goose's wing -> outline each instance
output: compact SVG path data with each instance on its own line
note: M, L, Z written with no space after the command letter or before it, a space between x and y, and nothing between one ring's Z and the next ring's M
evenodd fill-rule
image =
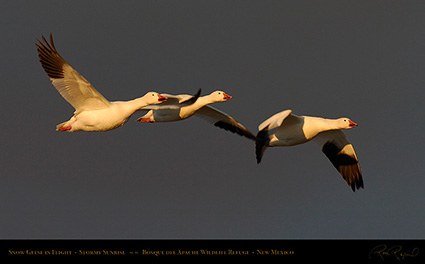
M218 127L248 138L256 141L256 137L246 128L243 125L227 114L219 110L207 105L203 107L196 111L194 115Z
M93 110L105 108L109 106L109 101L102 96L91 84L60 56L54 45L52 34L50 34L50 45L43 35L42 38L44 43L37 40L38 44L36 44L41 64L54 86L66 101L68 101L75 109L77 113L86 110Z
M196 102L199 97L201 93L201 89L199 89L197 93L195 95L179 94L181 95L162 94L160 95L167 97L167 101L164 102L160 104L154 105L148 105L144 107L141 108L141 110L148 110L169 109L176 109L181 108L181 107L190 105Z
M258 165L261 161L263 156L266 149L269 145L270 141L270 133L269 135L270 130L276 129L274 136L280 137L278 136L283 133L283 138L285 133L283 123L289 123L289 125L293 125L298 123L303 122L303 118L292 114L292 110L288 109L275 114L270 117L264 121L258 126L259 132L257 133L256 148L255 147L256 153L256 157Z
M278 113L270 117L259 125L258 129L259 131L266 130L271 130L275 128L280 127L283 122L287 117L291 115L292 111L293 110L288 109Z
M356 154L352 145L347 139L344 134L341 130L333 130L324 132L318 134L313 140L313 141L321 147L322 151L328 158L341 175L354 192L357 189L364 187L363 182L362 176L358 160Z

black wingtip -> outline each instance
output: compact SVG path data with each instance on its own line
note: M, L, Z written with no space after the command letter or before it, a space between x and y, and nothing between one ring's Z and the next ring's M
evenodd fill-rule
M36 44L39 56L40 62L43 68L49 77L54 79L63 78L63 73L62 66L66 63L56 50L53 40L52 33L50 33L50 44L42 34L42 42L38 40Z
M257 138L256 141L255 145L256 151L256 156L257 164L260 164L262 159L262 157L270 141L269 136L269 134L267 130L261 130L263 131L259 131L256 137Z
M200 97L202 90L200 87L197 92L193 97L195 101Z
M201 94L202 89L200 88L197 92L197 93L187 100L180 103L181 104L190 105L196 102L200 96Z
M339 172L346 182L351 188L354 192L359 189L364 187L363 180L359 164L356 158L350 156L343 153L340 153L341 149L336 146L333 142L328 142L323 145L322 151L326 155L333 165Z
M356 190L363 189L364 189L364 185L363 180L361 173L359 173L356 178L358 178L353 182L351 183L351 187L354 193Z
M192 96L194 97L191 98L196 98L195 102L197 99L198 99L201 94L202 90L202 88L199 88L196 94Z
M339 167L339 171L341 175L346 182L351 188L353 192L360 189L360 188L364 188L363 180L360 171L358 164L353 164L355 165L342 165Z
M214 123L214 126L218 127L231 132L234 133L239 134L237 135L243 136L249 139L256 141L256 137L249 131L244 127L240 128L238 127L223 121L218 121Z

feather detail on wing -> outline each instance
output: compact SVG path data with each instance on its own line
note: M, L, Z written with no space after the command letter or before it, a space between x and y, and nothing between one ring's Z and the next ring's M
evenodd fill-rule
M194 115L218 127L237 134L248 138L252 140L256 140L256 137L245 127L243 125L227 114L221 111L210 106L205 106L196 111Z
M93 110L105 108L109 106L109 101L102 96L93 86L59 55L54 45L52 34L50 34L50 45L43 35L42 38L44 43L37 40L38 44L36 44L38 51L41 64L43 68L51 80L54 86L66 101L72 105L76 109L76 113L86 110Z
M292 110L285 110L283 111L278 113L272 116L260 124L258 128L259 131L265 130L271 130L275 128L280 127L283 122L292 112Z
M364 187L362 176L358 160L356 154L352 145L346 138L344 134L341 130L332 130L330 131L322 132L313 139L313 142L317 143L321 147L322 151L327 157L338 171L347 183L352 189L354 192L357 189Z

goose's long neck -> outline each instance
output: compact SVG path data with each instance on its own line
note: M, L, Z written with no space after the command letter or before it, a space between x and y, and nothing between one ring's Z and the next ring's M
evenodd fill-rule
M132 114L136 111L143 107L147 105L143 97L141 97L129 101L123 102L115 102L125 108L125 110Z
M313 117L305 116L304 119L305 121L304 132L308 138L312 138L316 136L317 134L325 131L339 129L339 126L337 120L332 119L328 119L317 117Z
M180 111L179 115L181 119L185 119L193 115L197 111L201 108L209 104L215 102L213 101L212 101L210 96L206 95L208 96L199 97L196 101L196 102L192 104L181 108Z
M201 108L209 104L214 103L214 102L209 95L207 95L205 96L199 97L197 100L192 106L195 111L200 109Z
M337 120L333 119L318 118L318 123L323 130L324 131L338 129L340 128Z

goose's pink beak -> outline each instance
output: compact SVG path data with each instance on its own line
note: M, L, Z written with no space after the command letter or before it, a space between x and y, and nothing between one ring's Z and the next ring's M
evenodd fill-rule
M359 125L357 123L353 122L350 120L349 122L349 126L352 127L356 127Z
M158 94L158 101L162 102L167 100L168 98L164 96Z
M223 93L224 97L224 98L222 99L227 100L233 99L231 98L233 97L225 93Z

